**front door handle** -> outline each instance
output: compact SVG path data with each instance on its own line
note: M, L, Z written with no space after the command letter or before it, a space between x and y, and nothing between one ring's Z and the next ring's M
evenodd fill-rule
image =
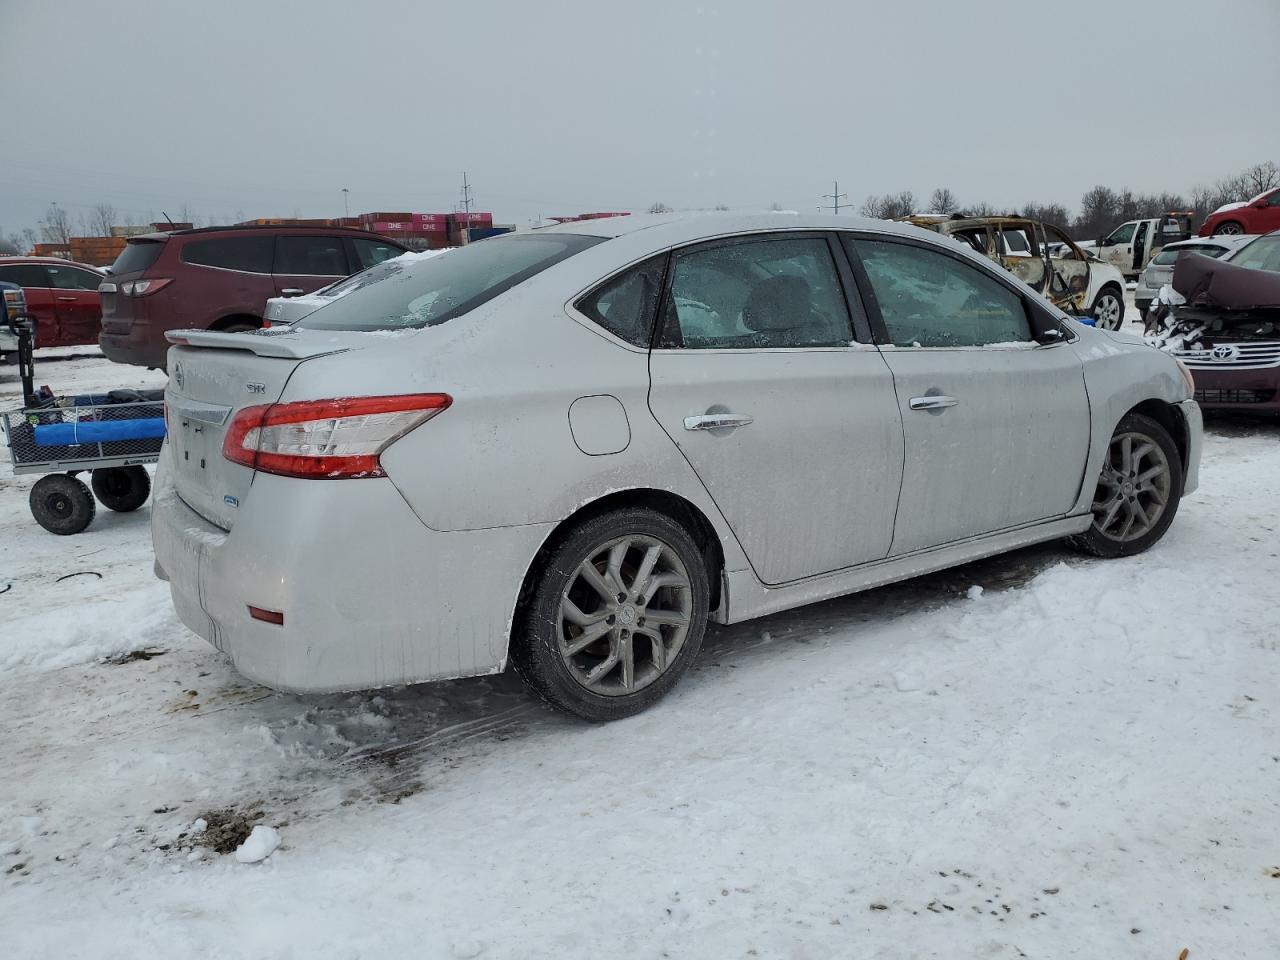
M75 302L76 297L72 296L60 296L56 299L61 302Z
M728 413L716 413L688 417L684 418L684 428L689 431L734 428L751 424L754 420L751 416Z
M916 397L909 399L909 406L911 410L933 410L951 407L958 405L959 400L953 397L936 395Z

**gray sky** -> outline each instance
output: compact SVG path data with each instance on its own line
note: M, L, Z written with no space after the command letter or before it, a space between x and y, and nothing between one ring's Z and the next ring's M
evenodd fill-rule
M201 217L342 215L342 186L350 189L351 212L452 210L465 168L479 208L503 222L592 210L636 210L660 200L672 206L786 207L812 212L837 177L855 207L870 193L949 186L963 202L1061 202L1073 209L1092 184L1181 192L1280 154L1273 99L1280 88L1280 0L1082 0L809 2L476 0L441 2L112 0L0 0L0 84L4 102L0 173L0 225L8 232L34 223L55 199L76 217L101 201L138 215L187 207Z

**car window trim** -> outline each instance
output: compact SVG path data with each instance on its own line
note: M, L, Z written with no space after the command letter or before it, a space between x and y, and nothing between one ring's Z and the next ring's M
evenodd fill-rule
M1040 296L1033 297L1040 303L1032 303L1033 298L1010 282L1011 275L1004 276L979 264L974 264L965 257L940 245L919 238L878 231L845 230L840 232L846 252L870 319L877 346L889 346L895 350L928 350L932 351L990 349L1009 349L990 345L975 345L940 347L907 347L895 345L889 337L880 307L864 265L853 242L858 239L883 241L921 248L949 257L974 269L982 270L984 274L1005 287L1018 298L1022 305L1032 337L1027 343L1034 347L1050 347L1077 339L1077 335L1056 316L1041 306L1049 303ZM1055 328L1064 334L1063 339L1053 343L1042 343L1034 338L1043 324L1045 329Z
M652 350L657 336L658 324L670 268L672 250L667 248L647 253L614 270L568 298L565 303L565 310L570 317L596 334L615 344L633 352L648 354ZM627 273L658 257L663 257L662 276L660 287L658 310L651 327L649 341L644 345L638 345L624 339L602 326L584 311L581 304L602 288Z
M841 283L850 343L837 346L767 347L732 348L728 347L692 348L699 354L728 354L831 351L846 351L868 345L856 340L853 316L840 272L840 261L835 249L839 244L833 243L832 231L819 229L788 230L788 229L740 233L720 237L700 239L671 248L665 270L663 286L651 342L651 352L683 352L690 349L683 346L673 347L660 346L659 342L670 300L676 258L687 253L751 242L772 241L794 239L819 239L824 240L838 279Z

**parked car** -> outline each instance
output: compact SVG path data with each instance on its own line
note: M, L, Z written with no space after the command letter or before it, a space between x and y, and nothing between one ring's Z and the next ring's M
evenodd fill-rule
M1255 239L1252 235L1225 235L1217 237L1202 239L1191 239L1168 244L1150 262L1140 276L1134 291L1135 307L1145 315L1162 286L1170 282L1178 255L1183 252L1193 252L1213 258L1218 258Z
M288 297L271 297L266 304L264 314L264 326L278 326L290 324L310 314L333 301L363 286L368 280L362 271L307 294ZM424 259L437 255L444 250L412 251L398 254L389 248L386 255L377 262L382 262L397 256L404 260Z
M98 287L104 277L103 271L89 265L52 257L0 257L0 280L16 284L24 289L28 311L37 318L36 347L97 344L101 325L101 307Z
M1171 212L1163 217L1143 218L1127 221L1096 242L1085 242L1078 244L1080 248L1117 268L1127 280L1136 278L1152 259L1167 245L1192 238L1191 224L1194 214L1190 212Z
M707 622L732 623L1060 537L1104 558L1134 554L1159 541L1197 477L1202 431L1189 377L1174 359L1133 337L1077 324L991 260L932 232L886 221L764 215L606 218L492 239L418 262L379 264L362 287L287 328L251 336L172 330L166 402L171 427L158 469L152 540L181 621L227 653L245 676L282 690L337 691L501 672L510 660L549 702L592 720L632 715L665 694L696 657Z
M1205 409L1280 416L1280 230L1256 239L1214 260L1203 256L1180 256L1175 266L1171 285L1184 303L1174 307L1163 320L1161 333L1152 340L1192 369L1196 398Z
M10 325L10 319L27 313L24 291L19 285L0 280L0 361L7 363L18 363L19 332Z
M1245 202L1227 204L1219 208L1207 217L1199 232L1201 237L1224 235L1261 234L1280 229L1280 186L1264 192Z
M1043 296L1067 313L1091 315L1101 329L1118 330L1123 323L1125 312L1122 274L1116 268L1087 254L1058 227L1024 218L1010 217L965 218L961 217L918 216L905 219L911 223L954 237L978 252L1000 263Z
M238 332L261 328L264 306L269 297L305 294L406 250L400 243L363 231L344 228L271 226L193 228L132 237L111 268L111 277L100 285L103 318L100 342L104 355L117 362L162 367L168 345L163 334L173 328L194 328Z

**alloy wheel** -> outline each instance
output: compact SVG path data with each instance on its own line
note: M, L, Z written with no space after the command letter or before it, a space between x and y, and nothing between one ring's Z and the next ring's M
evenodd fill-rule
M1128 432L1117 434L1110 443L1093 501L1094 528L1111 540L1127 542L1139 539L1155 527L1169 502L1171 487L1170 465L1163 450L1155 441L1141 433Z
M1214 235L1223 235L1227 236L1242 235L1244 231L1242 225L1235 222L1228 222L1223 224L1214 231Z
M618 537L592 550L572 573L560 600L558 640L561 658L578 684L603 697L630 695L656 681L676 659L689 632L693 608L690 576L673 547L652 536Z
M1107 330L1119 330L1122 324L1124 312L1124 306L1121 299L1110 293L1105 293L1098 298L1095 304L1094 313L1097 327Z

